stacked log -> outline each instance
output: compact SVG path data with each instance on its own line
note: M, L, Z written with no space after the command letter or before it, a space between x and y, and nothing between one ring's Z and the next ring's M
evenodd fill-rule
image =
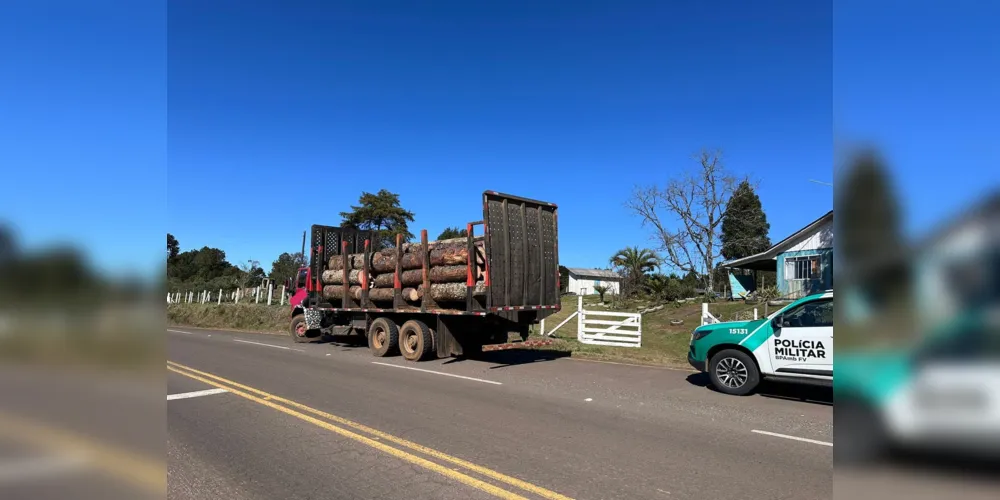
M329 299L343 299L343 285L327 285L323 287L323 297ZM355 295L360 296L361 290L362 290L360 286L354 286L349 288L349 292L352 296Z
M466 300L466 287L465 283L443 283L439 284L432 284L430 288L431 292L431 298L437 302L458 302ZM473 289L473 296L479 298L485 297L486 291L485 285L480 282L475 285ZM417 290L419 297L423 297L424 291L422 286Z
M467 237L456 238L432 241L428 242L428 248L432 250L437 247L450 246L467 246ZM402 243L402 248L404 253L415 253L421 250L421 243ZM477 236L473 238L474 245L480 246L484 244L484 236ZM395 254L395 248L388 248L380 251L379 253L390 254Z
M322 275L322 282L327 285L342 285L344 281L344 270L325 270ZM364 270L353 269L348 272L348 283L351 285L361 285L361 281L364 274Z
M350 254L348 257L349 265L351 269L364 269L364 254ZM328 269L331 270L339 270L343 269L343 257L340 255L336 255L329 258Z
M371 254L368 299L377 302L392 302L394 295L396 261L399 256L401 295L403 300L413 303L419 302L424 297L423 276L424 258L428 257L428 279L430 283L430 298L437 302L460 302L465 300L469 256L468 239L463 237L429 242L426 255L420 242L403 244L400 253L394 248L384 249ZM343 267L343 256L332 256L329 260L327 270L322 273L323 295L330 299L342 299L345 274ZM365 254L352 254L347 256L350 271L346 272L350 298L360 302L363 294L361 285L364 274ZM476 282L473 293L477 297L485 297L485 287L482 281L485 267L485 243L482 236L473 239L473 277Z
M467 267L464 265L456 265L454 266L441 266L429 267L428 272L429 281L433 283L442 283L465 282L467 278ZM423 269L416 269L400 272L400 281L402 286L415 286L423 284ZM384 273L376 275L373 281L374 288L390 288L394 286L394 273ZM482 277L482 270L473 269L474 278L478 280Z
M467 244L460 245L456 244L431 246L429 243L429 266L465 265L468 259L468 248ZM392 252L378 252L373 255L371 265L374 272L380 273L395 272L397 253L393 250ZM413 251L403 253L400 259L401 270L422 269L424 255L417 246ZM474 245L475 253L474 257L477 267L482 267L485 263L485 248L481 242Z

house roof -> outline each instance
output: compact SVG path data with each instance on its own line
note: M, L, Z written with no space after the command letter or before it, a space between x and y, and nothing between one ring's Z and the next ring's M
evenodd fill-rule
M774 261L778 255L810 235L820 227L833 219L833 211L831 210L798 231L775 244L770 248L763 252L743 258L722 263L721 267L733 267L758 268L766 261ZM768 262L766 267L775 267L777 263Z
M600 278L621 279L622 277L618 274L609 270L594 269L578 268L567 268L570 274L577 276L592 278Z

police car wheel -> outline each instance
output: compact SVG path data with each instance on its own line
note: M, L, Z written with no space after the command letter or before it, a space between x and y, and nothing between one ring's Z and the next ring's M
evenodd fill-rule
M833 456L834 465L853 466L868 464L877 461L888 453L888 440L882 422L874 408L859 401L848 400L838 403L834 410L834 425L838 429Z
M759 383L759 373L753 360L744 352L733 349L728 349L719 352L711 358L709 366L709 376L715 388L721 392L732 395L745 395L751 392Z

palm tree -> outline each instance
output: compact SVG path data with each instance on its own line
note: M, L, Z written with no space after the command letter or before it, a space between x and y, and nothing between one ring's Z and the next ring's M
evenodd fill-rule
M626 280L631 286L630 288L634 290L641 284L646 274L658 268L660 264L661 260L657 254L649 249L640 249L637 247L627 247L617 251L610 260L611 265L620 269L624 272Z
M598 284L599 285L594 285L593 290L599 294L600 300L603 305L605 294L609 291L610 287L606 285L602 285Z

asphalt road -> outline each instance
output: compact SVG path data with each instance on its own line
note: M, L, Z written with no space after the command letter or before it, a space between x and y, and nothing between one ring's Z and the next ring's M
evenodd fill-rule
M165 479L166 403L162 397L163 373L138 373L44 365L0 365L0 498L13 500L24 499L118 499L163 498L167 483Z
M828 389L776 385L765 387L761 394L741 398L719 394L706 387L704 378L689 371L582 361L539 352L499 352L483 360L439 360L413 364L399 358L373 358L366 348L331 343L295 345L289 337L180 328L169 328L167 395L196 395L167 401L168 494L177 499L352 498L408 499L543 498L608 499L664 498L815 499L832 498L832 397Z

